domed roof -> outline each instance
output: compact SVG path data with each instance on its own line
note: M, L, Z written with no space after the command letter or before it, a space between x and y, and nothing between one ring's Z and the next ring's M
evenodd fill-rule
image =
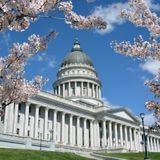
M80 46L80 44L78 40L75 40L73 48L70 53L66 55L66 56L63 60L61 64L61 67L71 64L76 64L74 63L81 64L85 64L93 67L93 64L91 60L83 51Z

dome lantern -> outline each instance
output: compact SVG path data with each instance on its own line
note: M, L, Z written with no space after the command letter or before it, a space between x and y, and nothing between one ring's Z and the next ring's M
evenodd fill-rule
M82 52L83 51L80 46L80 44L77 38L74 43L73 47L71 51L73 52L74 51L81 51Z

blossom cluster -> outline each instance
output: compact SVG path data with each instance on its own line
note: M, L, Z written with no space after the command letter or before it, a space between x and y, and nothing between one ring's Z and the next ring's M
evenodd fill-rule
M3 31L7 29L19 31L23 31L25 30L29 27L30 23L31 22L35 21L44 16L47 17L46 14L49 17L56 18L53 16L56 10L61 11L65 14L63 19L73 27L82 29L86 28L97 28L101 29L106 28L106 23L102 21L103 20L98 17L90 17L79 16L74 12L72 10L73 8L72 1L68 0L67 1L63 0L59 1L60 0L8 0L1 0L0 5L0 31Z
M119 53L136 58L145 59L155 59L160 60L160 44L157 40L152 38L152 40L148 41L144 41L143 37L140 35L134 39L134 43L133 44L129 41L126 41L119 43L115 41L111 42L111 47L113 47L116 52Z
M3 107L11 103L25 102L28 98L36 94L41 87L46 81L46 79L44 79L40 76L35 77L32 81L27 81L24 77L24 68L28 59L32 56L43 50L47 47L47 43L50 38L54 38L56 36L56 32L52 31L48 35L44 37L40 37L39 35L32 35L28 38L28 42L25 42L21 44L17 43L14 43L12 47L11 47L9 51L9 55L3 58L1 56L0 61L0 101Z
M150 31L151 35L151 36L156 37L160 36L160 19L156 14L156 13L151 12L151 11L145 1L146 0L130 0L129 3L130 8L128 10L124 10L121 12L121 16L126 18L133 23L138 26L145 27Z
M130 0L129 2L129 6L131 6L127 9L122 11L121 16L124 17L130 21L137 26L146 27L150 33L150 37L149 41L144 41L144 40L141 35L136 38L135 39L133 45L130 41L126 41L119 43L115 41L111 43L111 47L113 47L116 52L119 53L136 58L147 60L148 59L160 60L160 45L159 41L160 33L160 17L157 16L156 13L151 12L151 11L144 0ZM146 108L150 111L153 111L156 118L157 118L156 127L160 128L160 104L159 100L160 96L160 71L156 76L156 77L151 80L145 81L145 85L149 87L151 92L154 94L154 100L146 102L145 104Z

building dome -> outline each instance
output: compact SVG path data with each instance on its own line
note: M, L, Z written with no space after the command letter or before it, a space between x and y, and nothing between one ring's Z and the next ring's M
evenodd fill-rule
M72 64L85 64L93 67L93 64L91 60L83 51L80 46L80 44L78 40L77 39L74 43L74 44L73 48L69 54L67 54L63 61L62 60L61 67Z
M101 96L101 83L98 77L98 75L90 58L83 51L80 46L79 40L75 40L73 47L70 53L66 55L63 61L62 62L57 74L57 80L53 82L53 87L55 95L63 97L74 101L78 101L92 104L92 106L98 106L102 105Z

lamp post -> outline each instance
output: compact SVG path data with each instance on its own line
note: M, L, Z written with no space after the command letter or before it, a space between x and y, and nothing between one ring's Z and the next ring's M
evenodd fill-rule
M142 121L143 137L144 145L144 151L145 149L144 156L144 160L150 160L148 156L147 147L147 136L145 132L144 123L144 118L145 114L144 113L140 113L140 117Z

